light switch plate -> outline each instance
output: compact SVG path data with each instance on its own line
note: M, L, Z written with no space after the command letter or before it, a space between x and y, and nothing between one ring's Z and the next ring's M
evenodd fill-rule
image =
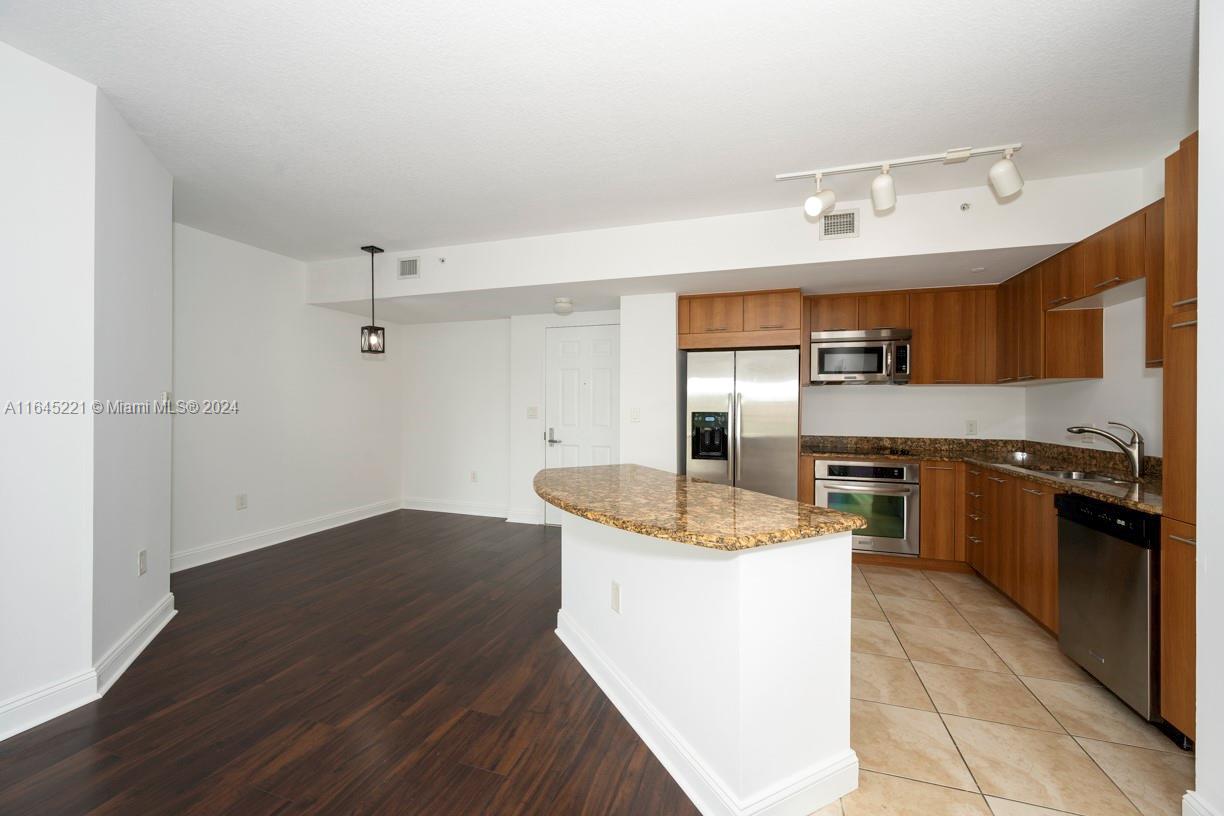
M526 415L527 419L535 420L539 418L539 411L538 406L531 405L527 407L526 411Z
M978 436L978 421L975 419L966 420L966 436Z
M641 420L641 413L640 408L634 407L630 409L629 416L630 422L635 423L639 423Z

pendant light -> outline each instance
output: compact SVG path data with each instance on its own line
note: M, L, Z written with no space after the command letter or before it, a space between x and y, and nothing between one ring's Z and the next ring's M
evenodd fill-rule
M361 247L362 251L370 253L371 271L371 317L370 324L361 328L361 353L381 354L385 352L385 330L375 324L374 307L374 256L383 252L383 249L372 245Z

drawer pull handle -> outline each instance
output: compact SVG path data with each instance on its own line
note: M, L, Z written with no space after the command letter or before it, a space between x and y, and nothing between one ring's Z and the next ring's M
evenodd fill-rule
M1163 358L1154 358L1156 359L1145 360L1146 364L1163 363Z
M1017 381L1023 381L1035 379L1037 375L1023 375L1016 377Z
M1070 299L1069 296L1062 296L1049 301L1047 305L1056 305Z
M1184 299L1174 302L1171 306L1171 308L1175 308L1181 306L1193 304L1197 303L1197 296Z
M973 492L967 492L967 495L973 498L981 498L982 494Z
M720 326L718 327L708 327L704 330L707 332L719 332L728 330L726 326Z
M935 382L937 384L955 384L963 382L959 379L936 379Z
M981 521L982 519L981 515L973 514L972 513L967 516L974 521Z
M1034 495L1040 496L1045 495L1043 491L1034 490L1029 488L1022 488L1023 492L1025 492Z
M1016 379L1012 377L1003 377L1001 378L997 378L996 382L999 383L1008 382Z
M976 537L971 536L967 536L968 540L976 544L980 544L981 543L981 539Z
M986 477L992 481L998 483L1005 483L1006 479L990 476Z
M1187 538L1179 536L1173 534L1169 534L1169 538L1176 541L1190 545L1196 546L1197 542L1196 539Z
M767 329L781 329L783 326L783 324L762 324L759 328L764 330Z
M1176 323L1170 325L1169 329L1175 329L1184 327L1195 326L1197 325L1197 319L1192 320L1184 321Z
M949 471L955 468L944 466L940 466L928 465L925 469L930 470Z
M1104 281L1094 284L1094 288L1098 288L1109 285L1113 283L1121 280L1120 276L1115 276L1108 280Z
M970 475L977 476L981 475L981 471L979 470L974 470L970 469L968 472Z

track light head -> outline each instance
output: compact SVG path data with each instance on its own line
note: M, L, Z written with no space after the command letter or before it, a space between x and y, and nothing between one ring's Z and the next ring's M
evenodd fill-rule
M817 175L816 180L816 192L805 200L804 205L805 214L812 219L821 217L833 209L836 202L836 194L830 190L821 190L821 176Z
M1012 158L1014 151L1009 148L1004 152L1003 157L994 163L990 168L988 174L989 183L998 197L1002 199L1006 199L1019 193L1024 184L1023 178Z
M890 174L890 165L886 163L881 166L881 173L872 180L871 187L871 196L874 210L878 213L885 213L895 208L896 200L895 183L893 178Z

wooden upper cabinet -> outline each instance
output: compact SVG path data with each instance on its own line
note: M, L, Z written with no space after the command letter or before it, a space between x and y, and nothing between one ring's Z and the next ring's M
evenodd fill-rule
M798 290L748 294L743 296L743 331L788 330L796 330L800 328L800 314L802 306L802 296Z
M690 307L691 299L686 297L680 297L677 301L677 334L684 335L690 333Z
M1053 490L1041 484L1018 478L1015 482L1016 580L1016 601L1035 618L1050 630L1058 632L1058 527Z
M1197 410L1197 311L1178 310L1168 316L1164 338L1163 404L1163 513L1165 517L1192 524L1196 523Z
M1046 311L1042 319L1043 345L1041 377L1045 379L1098 379L1103 377L1103 309L1073 309L1064 311Z
M822 295L811 299L811 331L854 330L859 327L858 313L859 295Z
M1022 273L1018 278L1015 306L1016 335L1016 381L1025 381L1043 378L1044 374L1044 337L1043 274L1041 268L1032 268Z
M1141 210L1091 236L1079 245L1079 259L1083 266L1084 286L1083 291L1090 295L1128 281L1143 277L1145 261L1145 211Z
M1164 517L1162 521L1162 538L1160 564L1160 712L1162 717L1193 740L1196 733L1196 527Z
M737 295L725 295L723 296L704 296L691 298L689 305L689 333L696 334L715 332L743 332L744 306L744 297Z
M978 318L985 305L977 290L948 290L912 293L910 300L910 321L913 332L911 382L917 384L967 384L977 381L981 370L982 351L986 338L982 336L982 323Z
M1179 309L1197 309L1197 198L1198 136L1197 132L1182 141L1178 151L1165 159L1164 262L1164 307L1166 314Z
M867 330L886 328L910 328L909 304L911 299L908 293L889 292L859 295L858 300L857 328Z
M1042 271L1042 296L1044 309L1054 308L1087 295L1084 277L1085 269L1085 244L1080 243L1066 249L1049 259L1041 265Z
M1018 343L1019 337L1018 314L1021 281L1018 275L1000 284L996 296L996 383L1014 382L1018 375Z
M1164 286L1164 200L1160 199L1145 210L1145 276L1146 280L1145 323L1145 366L1151 368L1163 366Z

